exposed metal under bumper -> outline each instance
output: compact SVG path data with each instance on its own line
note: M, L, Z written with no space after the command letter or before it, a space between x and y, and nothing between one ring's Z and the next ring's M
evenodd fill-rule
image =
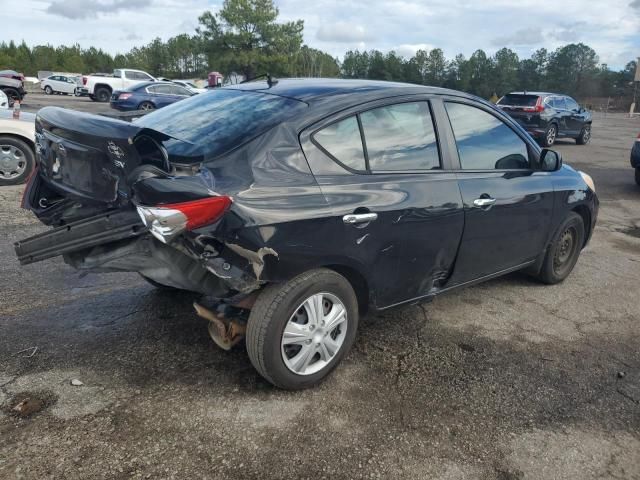
M95 246L138 236L148 231L135 210L126 210L103 214L69 224L15 243L14 247L20 263L24 265Z

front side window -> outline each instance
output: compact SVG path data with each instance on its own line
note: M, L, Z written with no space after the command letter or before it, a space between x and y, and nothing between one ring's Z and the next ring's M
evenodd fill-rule
M578 111L580 107L579 106L577 102L573 99L569 97L566 97L566 105L568 110L574 111Z
M185 96L191 96L191 93L185 88L177 85L173 85L172 87L171 85L171 90L174 95Z
M553 105L555 109L562 110L566 110L566 105L564 97L554 97L553 101Z
M508 126L502 121L493 115L478 108L464 104L449 102L444 102L455 138L462 169L479 170L508 169L529 169L528 153L526 143Z
M403 103L374 109L363 112L360 116L369 160L369 168L373 171L431 170L440 168L440 161L435 132L433 123L427 101L426 102Z
M313 141L323 150L340 163L354 170L362 171L366 170L366 165L359 125L356 116L352 116L330 125L316 132L313 136Z

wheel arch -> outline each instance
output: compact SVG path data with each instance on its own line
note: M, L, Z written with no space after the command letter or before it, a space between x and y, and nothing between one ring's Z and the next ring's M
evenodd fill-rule
M370 293L371 295L369 284L363 274L355 268L353 267L342 264L329 264L322 267L332 270L346 278L353 288L357 298L360 312L362 314L366 313L368 310L370 302Z
M112 92L113 92L113 88L108 84L102 83L96 83L94 87L94 93L95 95L95 91L99 89L99 88L103 88L107 89Z
M589 209L586 205L578 205L573 207L571 211L576 213L581 216L584 226L584 238L582 247L584 248L588 241L589 237L589 233L591 230L591 213Z
M14 139L23 141L29 145L29 146L32 150L35 157L35 144L33 140L25 136L19 134L13 133L0 133L0 138L5 137L9 137Z

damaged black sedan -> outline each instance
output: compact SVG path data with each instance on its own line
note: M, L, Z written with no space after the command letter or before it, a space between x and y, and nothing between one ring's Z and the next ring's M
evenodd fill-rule
M314 385L330 373L351 348L362 313L425 300L445 292L521 269L552 285L567 278L594 229L598 205L592 178L563 164L558 153L540 148L516 122L487 102L461 92L397 83L347 80L268 80L213 90L156 111L132 123L51 107L42 109L36 119L37 172L29 182L22 202L53 230L15 244L18 256L23 265L59 255L77 270L99 272L136 271L155 285L198 292L217 303L212 309L197 304L198 313L211 321L211 336L226 349L244 337L252 364L267 380L282 388L297 389Z

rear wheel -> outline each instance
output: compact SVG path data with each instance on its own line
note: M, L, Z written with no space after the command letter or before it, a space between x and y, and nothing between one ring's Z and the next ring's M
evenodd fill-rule
M155 109L155 105L153 103L146 101L140 104L138 108L140 110L153 110Z
M585 125L580 133L580 134L576 139L576 144L580 145L584 145L588 143L590 141L591 135L591 125Z
M545 147L550 147L554 144L557 137L557 127L555 124L551 124L546 130L542 139L542 145Z
M322 381L337 365L348 352L354 341L358 324L358 305L355 293L349 282L339 274L329 269L317 269L304 273L284 284L276 284L265 287L254 304L248 322L246 342L249 357L256 370L266 379L280 388L296 390L310 387Z
M541 281L548 284L554 284L563 281L572 271L576 263L583 245L585 236L585 228L583 220L581 216L575 212L571 212L564 221L556 232L552 240L545 257L542 268L538 276Z
M4 91L4 92L8 98L9 107L13 107L14 103L17 101L21 101L21 97L19 92L15 89L11 88L6 88L2 90Z
M51 87L47 85L44 90L45 94L50 95L54 92L53 91Z
M108 102L110 98L111 94L110 90L104 87L101 87L96 89L95 94L96 100L100 102Z
M24 183L29 176L35 165L34 153L31 147L24 141L13 137L5 136L0 136L0 186L5 185L14 185Z

